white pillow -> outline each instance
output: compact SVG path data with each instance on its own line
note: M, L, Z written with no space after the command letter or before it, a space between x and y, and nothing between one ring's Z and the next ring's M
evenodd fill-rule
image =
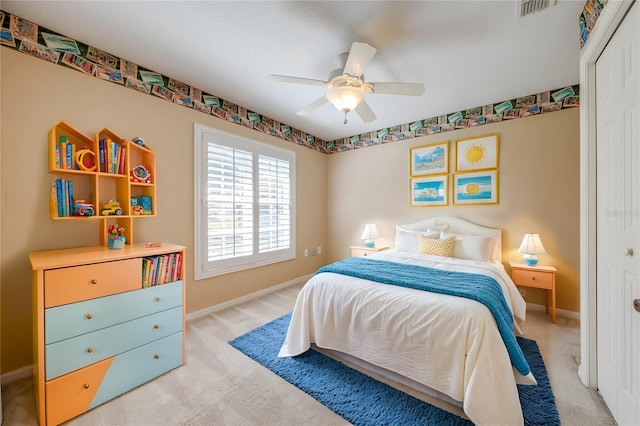
M421 235L427 238L440 239L440 232L431 230L423 231L421 232L407 229L398 224L396 227L395 246L395 250L419 253L420 237Z
M493 242L493 238L489 236L459 235L452 234L442 233L440 238L447 238L455 235L457 237L454 246L453 257L463 259L487 261L491 261Z

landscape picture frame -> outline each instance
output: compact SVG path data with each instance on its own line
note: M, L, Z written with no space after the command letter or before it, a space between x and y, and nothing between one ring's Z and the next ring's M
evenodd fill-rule
M411 177L409 186L410 196L410 204L412 207L421 206L447 206L449 202L448 175L436 175L438 176L416 177Z
M410 177L430 175L447 174L449 171L449 141L444 141L410 148Z

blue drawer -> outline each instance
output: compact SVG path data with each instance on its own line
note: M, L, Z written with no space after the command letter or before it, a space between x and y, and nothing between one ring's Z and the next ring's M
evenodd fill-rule
M183 307L179 306L174 308L127 322L69 339L46 345L45 350L45 378L49 380L112 356L117 355L175 333L182 331L183 321Z
M176 282L84 301L45 309L45 345L98 330L141 317L182 305L182 280Z
M115 357L96 394L89 408L91 409L156 377L181 365L183 361L183 333L180 332L136 349L122 354Z

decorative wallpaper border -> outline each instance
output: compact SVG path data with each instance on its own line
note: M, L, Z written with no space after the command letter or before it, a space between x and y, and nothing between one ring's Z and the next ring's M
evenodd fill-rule
M135 63L44 28L35 23L0 10L0 41L1 45L109 82L185 107L232 122L263 133L325 153L332 153L433 134L536 115L579 106L579 85L575 85L530 95L394 126L333 141L325 141L312 135L209 93L161 74ZM607 0L589 0L588 3L601 4Z
M580 44L581 50L587 42L590 33L593 29L602 11L608 2L608 0L587 0L584 8L579 18Z

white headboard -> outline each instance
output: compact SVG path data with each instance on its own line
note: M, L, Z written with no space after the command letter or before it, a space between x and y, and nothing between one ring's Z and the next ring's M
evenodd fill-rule
M419 221L414 223L401 225L407 229L417 231L425 231L429 229L447 232L449 233L460 234L484 236L489 236L495 239L495 244L493 248L491 258L502 264L501 249L501 229L486 227L479 225L462 218L450 216L436 216Z

